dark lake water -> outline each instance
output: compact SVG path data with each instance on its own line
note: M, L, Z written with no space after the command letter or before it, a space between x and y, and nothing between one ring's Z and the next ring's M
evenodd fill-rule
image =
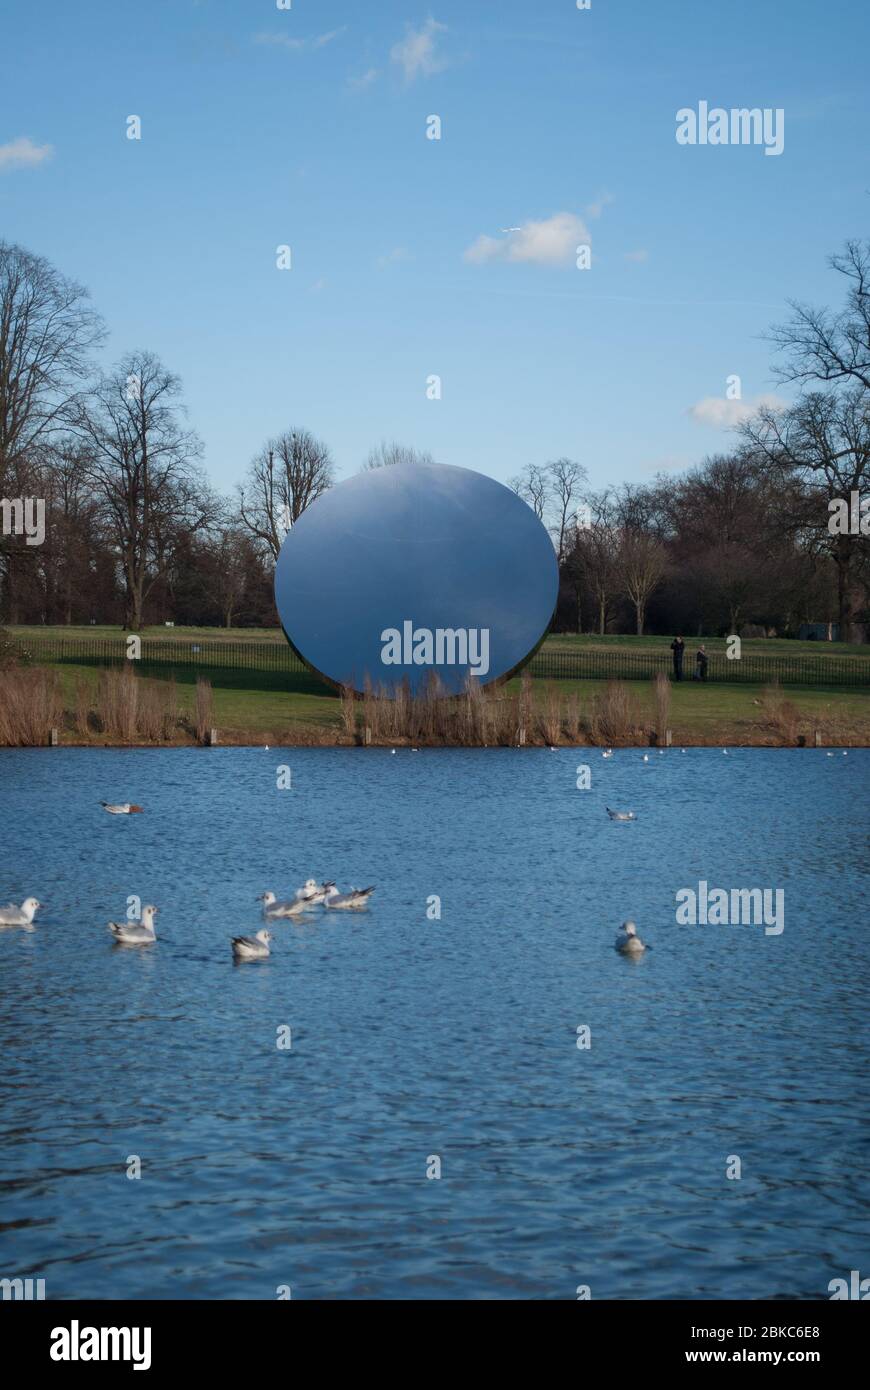
M0 1275L45 1277L48 1298L273 1298L283 1284L298 1298L573 1298L587 1284L593 1298L827 1298L829 1280L870 1269L866 1216L867 934L869 752L671 750L644 763L640 751L550 750L45 750L0 750L0 902L33 894L47 902L34 931L0 930ZM292 891L309 876L378 887L367 913L318 913L300 924L276 925L271 959L233 966L229 938L259 928L257 893ZM674 893L698 884L784 889L785 931L768 936L761 925L677 926ZM157 945L136 951L115 946L106 928L133 894L160 907ZM653 949L635 963L613 951L615 930L630 915ZM109 817L99 800L140 802L144 815ZM635 824L611 824L604 806L637 811ZM290 765L293 789L276 789L278 765ZM576 768L591 766L592 789L577 790ZM130 1155L141 1158L141 1179L126 1177ZM276 1047L281 1026L292 1029L292 1049ZM432 895L441 897L441 920L426 917ZM591 1028L591 1048L577 1048L581 1026Z

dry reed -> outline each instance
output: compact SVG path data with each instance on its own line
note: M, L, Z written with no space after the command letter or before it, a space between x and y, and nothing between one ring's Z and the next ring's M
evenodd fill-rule
M63 716L63 705L60 682L56 672L42 668L12 668L0 671L0 746L35 746L47 743L50 729L60 727Z
M198 676L196 682L194 716L194 728L197 739L201 742L205 742L207 736L214 723L213 694L211 683L206 677Z
M612 680L607 682L605 689L597 693L591 703L589 722L590 732L594 743L610 746L629 743L637 740L640 718L635 699L627 686L621 681Z
M776 737L785 745L794 745L797 741L800 723L800 713L796 706L784 696L779 684L775 682L762 690L761 707L761 721L764 728Z
M653 679L653 691L655 711L656 731L658 744L663 747L666 743L666 738L669 722L671 699L671 684L667 675L663 672L658 672Z

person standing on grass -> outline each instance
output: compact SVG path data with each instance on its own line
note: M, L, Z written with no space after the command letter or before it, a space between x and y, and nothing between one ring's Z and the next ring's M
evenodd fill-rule
M683 661L685 645L682 636L678 635L671 644L671 648L673 656L674 679L678 682L682 681Z
M701 644L696 655L696 679L703 681L707 680L708 657L703 644Z

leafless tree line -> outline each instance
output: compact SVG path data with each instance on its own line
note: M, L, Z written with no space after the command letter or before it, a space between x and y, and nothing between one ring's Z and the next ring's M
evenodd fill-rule
M329 447L306 429L293 427L266 441L248 465L234 498L216 495L201 469L202 445L187 422L179 380L151 352L134 350L101 374L92 362L105 333L85 289L21 247L0 241L0 497L44 497L47 510L46 543L29 547L25 536L0 532L0 618L8 622L122 622L133 630L150 621L253 625L275 623L270 576L283 539L308 506L333 485L336 472ZM844 636L868 620L868 537L828 531L829 501L867 493L870 427L870 243L851 242L830 264L846 281L846 304L839 313L794 303L790 322L771 331L783 379L797 384L801 394L786 410L764 409L743 425L731 448L678 476L660 475L646 485L624 484L593 490L584 465L566 457L529 465L510 483L550 529L562 576L556 626L574 631L737 631L743 626L792 632L803 620L838 621ZM363 469L432 462L432 455L386 439L365 458Z

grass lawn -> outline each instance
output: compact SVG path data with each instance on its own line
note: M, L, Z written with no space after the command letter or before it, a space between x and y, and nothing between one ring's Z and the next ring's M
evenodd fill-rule
M303 673L271 679L254 672L253 679L261 683L251 686L251 672L220 671L213 682L214 726L230 743L270 741L304 741L307 736L319 741L325 730L340 729L340 702L332 690L314 677ZM57 667L67 708L74 707L77 689L85 684L92 693L96 691L100 673L99 668L64 664ZM189 716L194 708L195 672L182 670L176 676L179 714ZM144 678L166 679L165 673L151 674L145 666L141 673ZM99 735L95 735L93 742L101 742Z
M155 626L142 629L139 635L145 638L184 642L231 642L285 644L286 640L280 628L173 627ZM671 636L598 635L550 634L545 640L543 650L614 650L669 651ZM870 648L867 644L751 638L743 640L743 653L770 656L869 656ZM120 643L128 634L119 626L42 626L12 626L7 630L24 643L31 640L38 644L39 638L100 639L117 638ZM711 637L698 638L684 635L688 660L702 640L709 653L725 652L727 639Z
M724 743L762 744L780 742L766 724L761 703L765 687L761 684L698 683L685 681L680 684L671 684L671 713L669 721L675 743L709 744ZM870 744L870 692L852 687L788 686L782 693L799 713L799 730L811 744L815 727L821 728L823 742L849 742L862 746ZM655 722L650 681L627 682L651 728ZM585 707L594 691L602 689L604 682L586 680L557 682L564 689L579 690Z

